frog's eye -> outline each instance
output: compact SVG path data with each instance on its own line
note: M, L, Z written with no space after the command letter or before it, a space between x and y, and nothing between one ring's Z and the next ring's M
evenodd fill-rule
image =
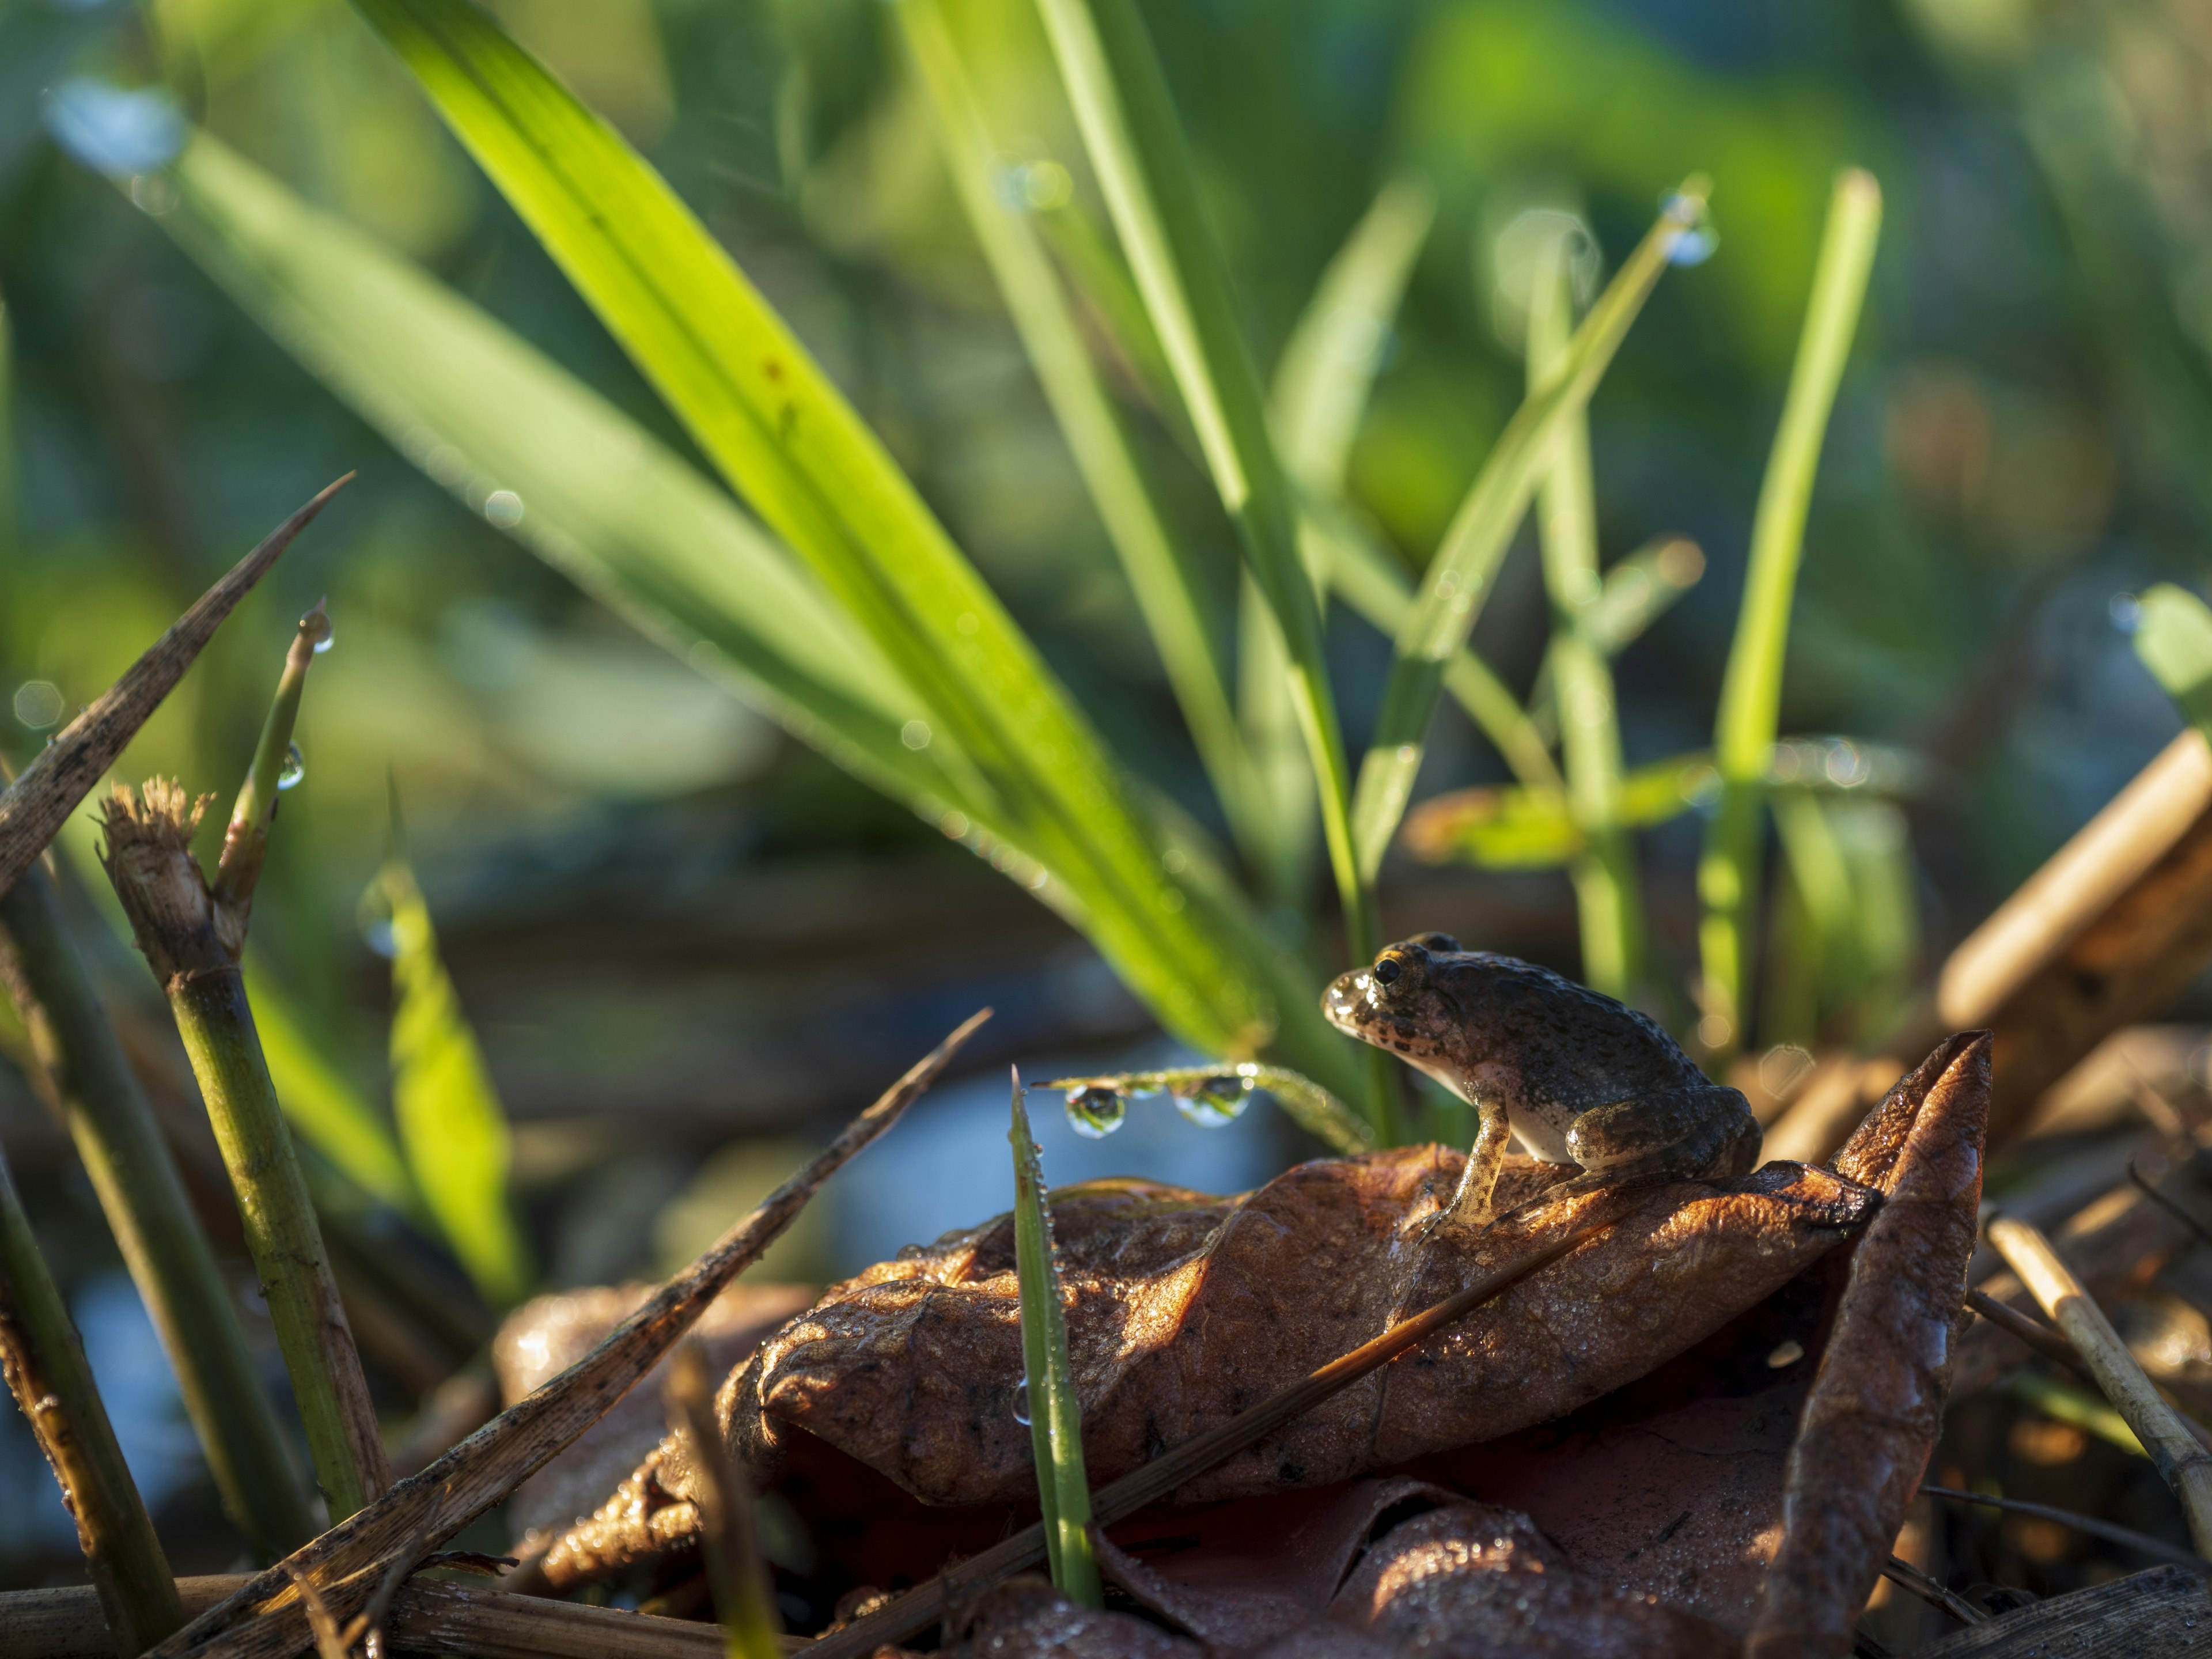
M1395 954L1385 954L1378 958L1371 971L1371 978L1379 985L1389 986L1400 980L1405 970L1406 963L1403 958Z

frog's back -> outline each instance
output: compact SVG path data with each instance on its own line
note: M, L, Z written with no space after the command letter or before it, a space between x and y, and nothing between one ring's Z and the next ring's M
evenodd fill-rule
M1528 1096L1582 1109L1644 1094L1706 1083L1705 1076L1662 1027L1642 1012L1542 967L1494 952L1463 951L1437 955L1431 965L1431 980L1459 1005L1459 1030L1475 1048L1463 1057L1471 1067L1504 1061L1516 1069Z

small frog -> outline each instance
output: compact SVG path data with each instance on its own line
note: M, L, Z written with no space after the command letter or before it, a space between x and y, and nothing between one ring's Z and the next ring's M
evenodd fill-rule
M1480 1125L1461 1182L1443 1218L1452 1224L1484 1225L1492 1218L1492 1195L1511 1133L1539 1159L1580 1165L1585 1174L1546 1196L1649 1176L1692 1177L1747 1174L1758 1158L1762 1133L1740 1091L1712 1084L1662 1028L1644 1014L1545 969L1502 955L1465 951L1450 936L1430 932L1388 947L1370 967L1343 974L1324 992L1322 1011L1338 1029L1402 1057L1477 1109Z

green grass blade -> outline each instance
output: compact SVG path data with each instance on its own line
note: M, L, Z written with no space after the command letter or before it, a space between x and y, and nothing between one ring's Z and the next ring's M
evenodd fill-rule
M1435 215L1434 192L1422 181L1402 178L1386 185L1325 272L1284 349L1274 375L1270 407L1283 461L1302 488L1333 496L1341 491L1348 458L1407 284Z
M2212 738L2212 611L2195 595L2172 584L2158 584L2143 593L2133 644L2137 656L2192 725Z
M1598 597L1583 609L1581 620L1587 636L1608 661L1635 640L1697 583L1706 568L1702 550L1685 537L1661 537L1644 545L1607 569ZM1558 712L1548 653L1529 691L1528 718L1543 742L1553 741L1558 733Z
M1614 685L1608 662L1586 620L1602 594L1586 410L1578 410L1563 419L1552 442L1549 467L1539 489L1539 543L1553 629L1549 657L1562 710L1561 740L1570 811L1586 847L1572 861L1585 982L1606 995L1632 1001L1642 971L1645 923L1638 849L1620 816L1622 759ZM1549 257L1540 261L1527 315L1528 370L1532 396L1559 369L1571 333L1573 295L1562 243L1555 243Z
M1364 959L1376 944L1372 896L1352 857L1349 817L1349 774L1323 656L1320 611L1297 544L1295 502L1272 440L1257 375L1237 325L1225 269L1203 214L1194 169L1150 40L1131 0L1040 0L1041 12L1111 216L1222 501L1239 532L1247 562L1281 630L1295 708L1316 781L1322 824L1352 956ZM1389 1109L1380 1089L1371 1101L1380 1124Z
M1557 868L1570 863L1588 848L1564 787L1482 787L1453 792L1423 803L1407 815L1400 841L1406 851L1426 863L1466 862L1496 869ZM1711 778L1709 756L1700 750L1630 770L1620 781L1619 823L1631 830L1658 827L1686 811Z
M1804 530L1820 452L1870 275L1881 216L1881 189L1870 173L1850 168L1836 180L1802 335L1757 508L1746 586L1716 718L1715 757L1723 787L1699 863L1702 1043L1711 1054L1730 1054L1742 1042L1743 996L1753 970L1753 925L1763 850L1762 781L1778 727L1783 665Z
M1088 307L1092 322L1117 356L1138 397L1159 417L1176 442L1195 461L1200 460L1196 438L1188 423L1164 352L1131 274L1119 251L1081 199L1071 191L1067 200L1040 214L1039 227L1069 285Z
M429 914L410 866L397 857L386 864L379 879L392 919L393 1006L390 1048L394 1115L413 1177L425 1206L487 1303L512 1307L529 1291L535 1275L507 1189L511 1148L507 1122L479 1048L438 951Z
M1088 1528L1092 1516L1081 1439L1081 1419L1073 1377L1050 1221L1038 1154L1026 1110L1024 1089L1017 1069L1012 1075L1011 1131L1015 1185L1014 1226L1025 1389L1052 1583L1079 1606L1103 1607L1101 1585Z
M409 67L445 118L720 469L812 570L853 625L870 639L917 701L902 738L933 755L955 787L930 815L952 808L998 851L999 861L1073 921L1169 1029L1207 1049L1246 1053L1275 1037L1295 1048L1302 1069L1342 1072L1317 1013L1272 996L1258 926L1192 897L1164 862L1167 848L1041 659L834 385L692 215L630 148L466 0L359 0L359 8Z
M903 0L896 9L957 190L1030 359L1121 562L1235 840L1256 865L1273 860L1277 817L1264 810L1258 781L1232 711L1213 636L1123 424L1100 380L1030 215L1017 212L1004 203L994 177L998 155L939 0Z
M1380 864L1413 788L1446 664L1468 639L1500 562L1536 488L1560 422L1583 408L1680 239L1703 216L1705 185L1686 181L1576 331L1554 379L1522 404L1508 423L1458 510L1424 579L1415 605L1397 637L1395 659L1370 749L1363 760L1353 807L1353 831L1360 867L1370 878Z
M403 1214L419 1215L422 1205L392 1129L370 1102L325 1059L297 1008L271 975L251 965L246 970L247 990L267 1063L284 1115L294 1129L339 1172L365 1193Z

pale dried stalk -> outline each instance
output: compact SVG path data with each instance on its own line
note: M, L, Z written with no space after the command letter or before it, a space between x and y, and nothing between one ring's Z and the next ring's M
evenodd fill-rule
M355 475L348 472L290 516L208 591L108 690L48 744L0 799L0 892L4 892L44 850L74 808L88 793L191 664L229 613L339 489Z
M1984 1232L2051 1318L2063 1331L2111 1404L2129 1424L2182 1503L2198 1553L2212 1556L2212 1457L2159 1394L2100 1308L2094 1303L2039 1229L2000 1212L1988 1219Z
M702 1346L694 1338L680 1345L672 1361L665 1393L672 1429L683 1437L699 1480L702 1554L729 1659L772 1659L779 1652L781 1632L767 1565L760 1552L750 1492L742 1468L716 1425L714 1409L714 1386Z
M302 1601L284 1569L295 1568L310 1576L337 1618L349 1619L368 1601L392 1559L421 1541L434 1548L456 1534L592 1426L660 1360L722 1290L776 1238L829 1176L889 1127L941 1072L991 1011L986 1009L967 1020L845 1129L836 1140L615 1329L589 1355L506 1411L465 1442L273 1569L257 1575L153 1652L155 1659L288 1659L312 1641Z
M1577 1247L1620 1218L1608 1210L1519 1261L1492 1273L1400 1323L1208 1431L1193 1437L1092 1494L1093 1528L1103 1528L1170 1494L1217 1463L1252 1444ZM940 1619L956 1605L998 1580L1042 1559L1046 1553L1045 1529L1040 1522L941 1574L805 1650L811 1659L868 1659L879 1647L895 1645Z

